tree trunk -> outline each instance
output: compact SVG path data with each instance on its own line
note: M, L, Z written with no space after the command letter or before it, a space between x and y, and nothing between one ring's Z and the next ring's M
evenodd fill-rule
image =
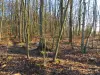
M73 0L70 0L70 13L69 26L69 41L72 45L72 18L73 12L72 14L73 10Z
M2 15L1 20L0 31L0 42L2 39L2 28L4 17L4 0L2 0Z
M83 0L84 10L83 15L83 19L82 30L82 34L81 43L81 47L82 53L86 53L86 50L84 50L84 43L85 37L84 39L84 34L85 22L85 17L86 9L86 5L85 0Z
M55 61L57 57L58 54L59 44L63 31L64 23L66 14L67 8L68 10L69 0L68 1L68 2L64 11L64 14L63 11L63 2L64 1L60 0L60 4L61 16L63 17L60 17L60 25L62 25L61 28L60 32L59 33L59 34L56 45L55 53L53 59L53 61Z

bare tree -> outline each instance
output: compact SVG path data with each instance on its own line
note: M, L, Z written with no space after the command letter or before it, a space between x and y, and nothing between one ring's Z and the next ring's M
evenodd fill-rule
M64 1L60 0L60 11L61 15L60 20L60 25L62 25L61 28L60 32L59 33L59 34L56 45L55 54L53 58L53 61L55 61L57 57L58 53L59 49L58 51L59 47L59 43L62 36L64 24L66 14L67 8L68 10L69 0L68 1L66 7L63 14L63 10L63 2Z

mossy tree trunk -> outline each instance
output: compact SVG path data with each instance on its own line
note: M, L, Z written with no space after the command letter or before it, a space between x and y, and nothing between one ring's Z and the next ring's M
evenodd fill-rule
M1 9L2 11L2 15L1 19L0 32L0 42L2 39L2 29L4 17L4 0L1 1L2 5Z

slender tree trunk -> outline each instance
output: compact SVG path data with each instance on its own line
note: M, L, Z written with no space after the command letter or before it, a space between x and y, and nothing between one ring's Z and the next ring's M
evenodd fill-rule
M45 39L43 33L42 26L43 28L43 14L44 4L44 0L40 0L40 8L39 15L40 13L39 18L40 31L40 43L39 44L40 48L43 52L44 65L45 67L46 65L46 61L45 60L46 54L45 56L46 52L45 50L46 48Z
M29 60L29 42L30 34L29 30L30 24L30 10L29 12L30 6L30 0L28 0L28 4L27 13L26 21L29 23L27 23L26 36L26 43L27 53L27 57Z
M78 22L79 20L78 24L79 28L78 29L78 35L80 35L81 25L81 9L82 3L81 5L82 1L82 0L79 1L79 5L78 18Z
M40 0L40 8L39 15L40 13L39 17L40 16L39 22L40 28L40 38L41 36L40 43L42 40L43 36L42 32L43 33L42 27L43 21L43 0Z
M2 28L4 17L4 0L2 0L2 15L1 20L0 31L0 42L2 38Z
M72 16L73 12L72 14L73 10L73 0L70 0L70 13L69 26L69 41L72 45Z
M93 42L96 34L96 32L97 20L97 7L96 9L97 5L97 1L95 0L94 0L93 5L93 30L92 43L92 49L94 44Z
M57 57L58 54L59 44L63 31L64 24L66 13L68 8L69 2L69 0L68 1L68 2L64 11L64 14L63 11L63 2L64 1L60 0L60 4L61 16L63 17L60 17L60 24L61 26L62 24L61 29L59 33L59 37L58 37L56 46L55 53L53 59L53 61L55 61Z
M83 14L83 18L82 31L82 36L81 43L81 47L82 53L86 53L86 50L84 50L84 42L85 38L84 37L84 33L85 23L85 19L86 9L86 5L85 0L83 0L84 10Z

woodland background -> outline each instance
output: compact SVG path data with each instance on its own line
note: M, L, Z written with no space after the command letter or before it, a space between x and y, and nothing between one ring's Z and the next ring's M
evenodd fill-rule
M100 21L100 10L99 12L100 7L99 4L100 4L99 0L0 0L0 71L1 75L83 75L83 74L87 75L91 75L91 74L95 75L99 75L100 73Z

